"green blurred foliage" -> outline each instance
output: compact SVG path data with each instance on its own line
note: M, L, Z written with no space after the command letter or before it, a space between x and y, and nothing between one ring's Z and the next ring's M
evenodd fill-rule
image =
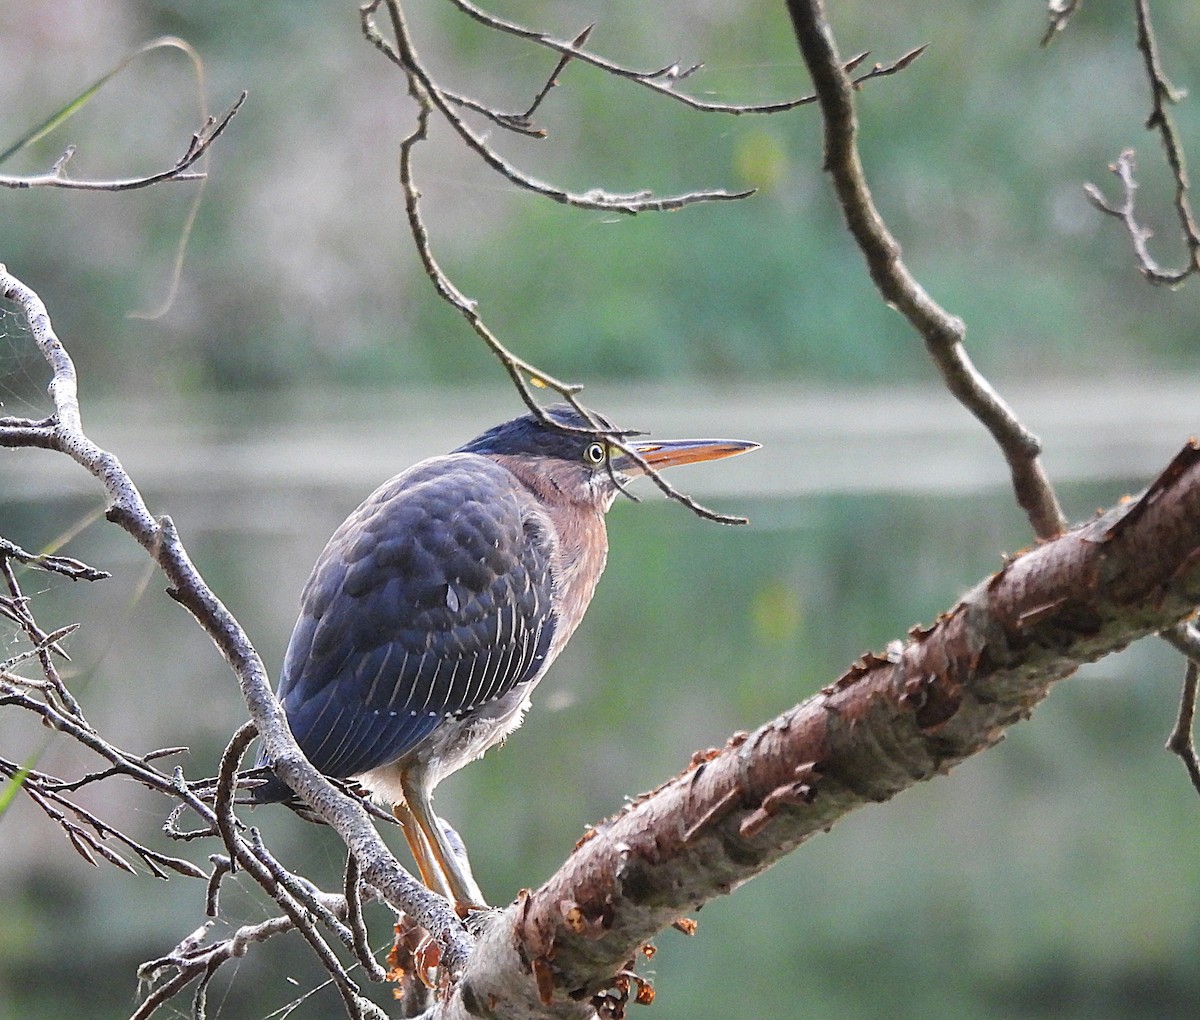
M157 4L106 4L121 16L35 4L3 11L5 136L16 136L137 45L163 31L189 38L205 59L208 103L222 109L245 87L251 97L216 151L179 300L160 322L129 321L124 313L159 304L192 189L182 186L123 196L8 193L3 219L6 257L38 286L60 296L59 320L88 325L96 346L79 354L94 385L120 390L153 363L158 382L182 393L213 386L260 391L312 384L384 385L495 379L494 362L431 293L406 242L395 178L396 147L413 111L390 67L361 40L353 9L301 4ZM553 374L572 378L887 379L928 375L902 322L875 299L820 173L820 130L813 106L778 117L703 115L576 62L538 112L547 140L490 135L500 151L530 172L578 189L756 188L746 202L631 219L568 209L535 199L478 167L442 128L417 159L436 255L502 334ZM944 6L847 3L834 13L845 54L864 47L882 62L925 42L930 49L903 74L866 84L860 92L864 159L882 209L931 293L968 321L977 357L997 375L1107 373L1131 363L1169 368L1197 311L1190 290L1167 301L1141 284L1117 226L1088 207L1081 190L1127 145L1140 149L1142 210L1167 259L1176 251L1164 171L1152 138L1140 130L1149 105L1126 14L1089 10L1048 50L1035 46L1041 19L1017 4L954 13ZM762 102L808 91L781 4L706 5L677 27L638 3L596 5L579 0L538 13L564 35L595 19L592 46L634 66L705 61L681 87L716 100ZM70 140L79 145L72 172L124 174L168 163L197 124L195 88L182 57L157 53L138 62L80 116L5 170L43 170ZM424 51L448 84L513 110L528 100L553 65L548 54L489 33L443 4L411 12ZM1168 68L1187 67L1186 22L1172 9L1157 12ZM1186 138L1200 133L1195 103L1175 110Z
M0 191L0 259L42 293L79 366L86 398L135 396L225 444L230 463L251 457L264 428L304 434L309 415L351 393L370 422L374 394L498 380L497 365L428 287L406 240L395 158L414 111L393 71L360 37L354 4L117 1L73 6L38 2L0 6L0 147L151 37L179 33L203 54L211 109L251 96L216 148L176 304L158 321L126 317L161 302L193 189L183 184L125 196ZM1179 768L1156 749L1171 728L1178 665L1163 650L1141 646L1067 684L1001 747L891 804L862 811L729 898L705 907L695 939L661 938L655 1016L1193 1017L1197 992L1196 804ZM522 168L577 189L757 188L752 200L631 219L570 210L534 199L471 163L441 128L417 159L436 256L506 342L555 376L597 382L858 386L934 376L913 335L873 292L820 172L820 126L811 106L776 118L703 115L573 63L539 112L548 140L492 138ZM855 657L930 619L1029 537L1006 492L986 489L962 496L850 494L741 502L752 529L708 528L659 503L614 512L611 563L592 610L519 735L439 790L439 806L464 833L485 890L501 901L550 874L586 826L686 764L692 752L757 724L836 678ZM1039 6L846 2L830 10L843 50L886 62L922 42L931 47L910 69L859 91L863 155L880 206L930 293L968 321L971 354L1001 384L1084 377L1173 371L1193 347L1197 288L1155 292L1138 278L1120 230L1087 206L1080 188L1129 144L1139 148L1142 208L1164 252L1175 251L1166 176L1142 124L1149 107L1126 6L1089 3L1050 50L1038 50ZM199 924L200 890L86 867L47 821L19 799L0 822L0 1019L130 1013L137 964L161 954ZM206 775L245 711L218 657L121 536L100 522L68 549L117 575L98 589L38 577L33 591L54 626L80 619L74 683L97 727L130 748L189 744L188 776ZM173 452L186 469L148 494L155 511L174 513L196 560L275 666L289 634L297 592L323 540L363 491L312 492L276 479L218 499L187 474L187 443ZM723 101L765 102L808 88L780 3L656 5L637 0L530 5L510 0L492 8L571 36L595 20L592 47L630 65L706 64L684 87ZM195 90L181 58L160 53L140 62L66 127L2 170L41 172L73 141L77 176L128 175L173 163L198 123ZM450 85L513 110L526 103L554 64L547 54L489 35L445 5L412 5L422 49ZM34 549L97 508L66 465L26 494L32 452L0 463L0 532ZM251 955L210 997L210 1016L259 1017L310 991L314 969L296 939ZM336 886L342 856L329 834L265 810L252 817L291 867ZM8 414L44 407L44 373L27 346L0 330L0 397ZM1168 69L1184 87L1198 47L1189 5L1155 8ZM137 791L96 792L96 806L162 849L161 805ZM234 923L261 920L263 907L234 880L222 904ZM1136 478L1063 493L1074 508L1107 504ZM95 764L52 739L43 766L68 775ZM306 998L292 1017L337 1014L328 989ZM48 741L22 727L4 753L19 760ZM1200 139L1196 103L1175 110L1184 138ZM464 409L447 400L436 425L453 430ZM152 414L142 429L148 450L160 443Z

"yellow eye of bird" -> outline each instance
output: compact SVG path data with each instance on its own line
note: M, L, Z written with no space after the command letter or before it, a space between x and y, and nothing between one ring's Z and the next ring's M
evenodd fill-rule
M596 442L588 445L584 452L585 460L590 464L598 466L604 462L606 455L606 450L603 444Z

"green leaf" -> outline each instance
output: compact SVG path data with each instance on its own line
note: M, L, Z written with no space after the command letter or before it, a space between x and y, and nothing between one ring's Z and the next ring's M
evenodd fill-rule
M25 780L31 772L40 754L36 753L23 764L9 781L0 790L0 818L3 818L6 811L19 792Z
M80 93L13 143L0 154L0 165L12 156L40 140L84 107L100 90L103 86L122 72L139 56L157 49L168 48L180 49L190 57L196 67L198 79L202 79L202 66L198 55L189 43L179 38L166 36L147 43L131 53Z

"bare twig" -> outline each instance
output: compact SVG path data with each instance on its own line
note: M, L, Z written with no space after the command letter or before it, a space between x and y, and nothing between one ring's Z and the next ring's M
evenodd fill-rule
M53 788L58 792L73 792L92 784L116 776L126 774L124 768L116 767L111 767L99 771L85 774L77 780L70 782L60 782ZM143 765L158 758L185 753L188 749L184 747L173 747L148 752L140 756L128 755L129 759Z
M533 115L552 90L559 85L559 77L573 57L571 53L563 53L543 86L535 95L528 109L522 113L513 114L500 112L476 100L445 90L444 94L450 101L482 115L505 129L536 138L545 138L548 132L535 126L532 121ZM594 27L592 23L578 34L572 44L577 47L582 46L586 41Z
M35 658L39 658L43 652L53 651L65 658L69 658L58 643L79 629L79 624L69 624L38 639L32 647L9 658L0 663L0 676L12 683L42 690L55 690L55 684L50 680L34 680L11 676L10 671L23 663ZM27 608L24 600L0 596L0 614L19 624L23 624L30 618L20 611Z
M362 8L362 27L366 38L405 73L410 83L410 94L415 84L424 93L424 103L438 113L460 138L485 164L519 187L565 205L591 210L616 212L631 215L643 212L677 210L696 203L742 199L754 194L752 190L733 192L722 189L700 190L668 196L657 196L646 190L627 193L612 193L599 189L576 193L528 175L503 157L456 113L450 100L430 75L417 53L402 10L396 0L372 0ZM387 7L395 38L394 45L383 38L374 22L374 15L381 3Z
M1200 760L1197 756L1193 730L1196 708L1198 682L1200 682L1200 667L1194 659L1188 659L1176 725L1166 745L1169 750L1180 757L1198 794L1200 794Z
M386 981L387 974L383 967L379 964L370 948L366 926L362 913L362 886L360 870L357 861L352 853L348 853L344 875L344 886L343 895L346 906L346 922L352 934L352 942L355 955L372 982Z
M48 690L52 691L65 712L89 729L80 706L63 681L54 663L51 652L69 661L69 657L58 640L70 633L73 628L59 630L50 635L38 625L23 594L9 557L0 555L0 573L4 578L11 597L3 598L2 602L3 614L21 627L40 663L43 676Z
M1110 202L1097 185L1087 181L1083 186L1086 195L1092 205L1102 212L1119 220L1123 223L1132 243L1139 266L1147 278L1160 282L1178 282L1187 275L1164 274L1149 251L1147 242L1154 232L1138 223L1135 213L1135 196L1138 185L1135 174L1135 152L1126 148L1109 168L1122 184L1122 196L1118 202Z
M876 209L858 153L852 86L843 68L821 0L788 0L788 7L802 54L819 96L824 122L825 162L852 235L866 259L872 280L886 301L900 311L923 340L948 389L987 428L999 446L1009 466L1016 497L1039 539L1051 538L1063 530L1067 523L1039 459L1040 443L972 363L963 346L965 323L939 306L912 275L901 257L899 244Z
M1185 622L1172 629L1163 631L1161 636L1179 650L1186 657L1187 662L1177 718L1174 728L1165 747L1180 758L1196 791L1200 795L1200 758L1197 754L1194 739L1194 726L1197 702L1197 689L1200 684L1200 632L1194 624Z
M253 722L247 722L234 733L221 757L213 801L213 813L218 831L227 849L233 856L230 861L230 871L235 870L238 850L240 822L233 813L233 803L237 780L237 773L241 758L258 733Z
M1158 130L1174 184L1174 208L1187 253L1186 263L1179 269L1163 268L1150 253L1147 243L1153 231L1139 224L1135 214L1135 196L1136 188L1134 153L1131 149L1123 151L1110 168L1122 183L1122 196L1119 202L1109 202L1095 184L1089 182L1084 185L1086 196L1096 208L1122 222L1132 242L1139 270L1152 283L1170 286L1178 285L1200 270L1200 232L1190 203L1190 185L1183 148L1168 107L1180 101L1181 95L1168 80L1163 69L1156 36L1150 19L1149 0L1135 0L1138 51L1142 54L1146 77L1150 85L1152 109L1145 126L1150 131Z
M675 86L701 70L702 64L687 65L676 62L656 69L644 70L626 67L583 48L586 37L569 41L556 39L547 33L513 22L486 11L467 0L451 0L454 6L474 20L492 30L517 37L594 67L612 76L628 80L697 111L742 115L767 115L780 113L816 102L817 97L812 95L762 104L725 103L701 99L678 90ZM925 48L920 47L890 66L876 65L868 72L854 80L856 85L900 71ZM864 52L846 63L847 73L865 57Z
M45 815L60 826L78 853L92 864L97 864L93 852L123 870L133 873L134 869L102 841L111 839L123 845L140 859L155 877L167 879L168 870L184 876L203 879L207 877L205 872L187 860L160 853L142 844L81 806L66 799L60 794L61 783L53 777L36 771L24 769L16 763L0 759L0 773L11 779L21 772L25 772L21 789ZM77 820L72 821L68 814Z
M251 946L262 943L278 935L296 930L293 917L280 916L255 924L240 927L229 937L210 943L204 942L211 922L201 927L186 938L168 955L145 963L139 968L139 978L148 989L145 999L130 1020L144 1020L194 981L198 982L196 1001L201 1003L208 982L222 964L243 957ZM347 1014L351 1017L374 1020L386 1020L386 1015L373 1004L357 996Z
M427 139L430 121L436 113L449 122L473 151L495 170L523 187L566 204L631 213L652 209L663 210L715 198L745 197L751 193L695 192L672 199L654 199L647 193L614 197L595 190L579 197L526 177L494 151L449 108L462 97L452 96L435 83L418 56L401 7L395 0L372 0L361 8L363 35L406 74L410 96L418 103L417 124L400 146L400 180L410 232L423 267L439 296L461 314L476 334L501 363L525 405L544 422L550 421L533 394L533 387L553 390L596 426L595 434L607 436L636 460L659 490L700 516L727 524L746 523L743 517L715 512L681 491L620 442L620 434L601 428L593 414L577 399L582 387L558 379L522 358L506 346L487 325L479 311L477 302L463 294L442 268L433 253L421 208L421 195L412 161L415 147ZM561 54L558 66L525 115L513 115L490 111L491 119L513 121L528 126L528 119L556 81L556 77L569 59L583 58L588 28L569 44L554 46ZM373 19L380 6L385 6L393 27L394 44L383 37ZM890 67L875 66L863 79L893 73L914 60L921 50L914 50ZM522 35L528 31L508 23L498 23L492 27ZM666 70L653 73L656 79L664 77ZM483 109L479 104L470 104L472 109Z
M111 577L111 574L106 571L91 567L80 561L69 557L46 554L34 554L27 552L14 543L0 537L0 558L10 558L36 568L61 574L75 580L95 581Z
M203 172L189 172L190 168L200 160L224 130L246 99L247 95L244 91L228 111L219 118L208 117L200 129L194 133L184 154L170 169L139 177L107 180L90 180L76 179L66 176L66 166L74 151L74 147L68 147L46 174L27 176L0 175L0 186L12 189L27 189L41 187L50 187L77 190L117 192L140 189L167 182L188 182L204 180L207 175Z
M1048 0L1047 5L1049 20L1045 33L1039 44L1044 47L1049 45L1057 35L1065 29L1068 22L1082 4L1082 0Z
M207 118L188 144L187 150L171 168L140 177L111 180L80 180L66 176L66 166L74 152L74 146L69 146L54 164L49 173L30 176L12 176L0 173L0 187L23 189L33 187L61 187L76 191L131 191L171 181L203 181L208 174L187 172L221 135L246 100L246 95L243 91L237 101L219 118Z

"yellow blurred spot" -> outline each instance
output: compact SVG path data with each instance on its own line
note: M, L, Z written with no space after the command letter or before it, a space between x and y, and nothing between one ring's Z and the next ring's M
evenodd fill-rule
M530 376L530 384L537 388L546 388L547 384L544 380L537 376Z
M743 184L765 191L770 189L779 183L786 169L787 157L778 137L772 132L760 129L749 133L741 139L734 153L734 169Z
M798 632L802 617L802 606L797 593L782 582L775 581L768 583L757 592L752 602L752 622L756 636L764 641L781 643L794 637Z

